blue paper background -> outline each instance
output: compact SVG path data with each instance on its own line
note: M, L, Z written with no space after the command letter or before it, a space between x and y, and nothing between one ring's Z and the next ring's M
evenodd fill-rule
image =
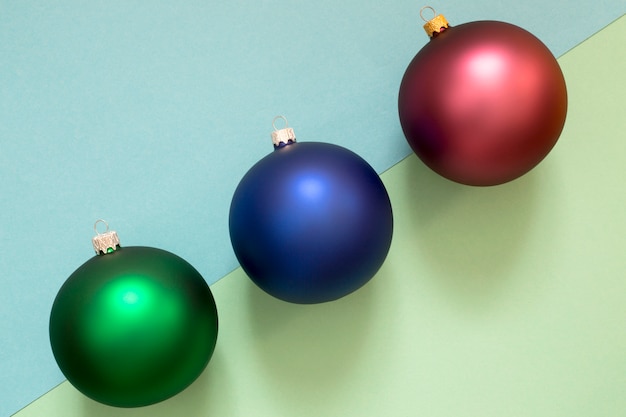
M397 89L407 63L427 40L419 16L420 3L399 0L392 5L371 1L297 3L279 0L267 1L203 2L42 1L0 2L0 248L1 293L0 416L13 413L63 380L50 351L47 332L49 310L56 292L67 276L92 255L91 241L93 221L104 217L120 235L123 245L146 245L167 249L190 261L211 284L238 266L228 241L227 218L231 194L248 167L270 151L271 119L284 113L301 141L318 140L340 144L362 155L380 173L410 153L401 133L396 114ZM503 20L522 26L542 39L557 57L626 12L624 0L527 2L483 0L469 3L456 0L430 3L453 24L482 19Z

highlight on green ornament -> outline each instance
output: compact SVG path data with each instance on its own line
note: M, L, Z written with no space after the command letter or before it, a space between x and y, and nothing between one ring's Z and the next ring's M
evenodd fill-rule
M214 298L205 280L195 268L182 258L165 250L149 247L121 247L116 232L109 230L106 222L99 220L94 227L97 231L92 244L97 254L73 272L59 290L52 307L49 328L52 351L61 371L73 386L91 399L108 405L120 407L136 407L150 405L167 399L181 392L196 380L207 366L215 348L218 331L218 316ZM106 224L106 231L100 234L96 228L100 222Z

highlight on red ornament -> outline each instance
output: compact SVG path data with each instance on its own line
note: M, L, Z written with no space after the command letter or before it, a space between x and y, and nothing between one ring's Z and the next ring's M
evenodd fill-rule
M560 66L551 52L539 39L524 29L509 23L485 20L451 26L443 15L437 15L429 5L419 12L426 23L423 28L431 39L416 55L407 67L400 86L398 101L399 118L406 139L419 158L434 171L446 178L465 185L486 186L502 184L520 177L532 169L544 159L556 144L564 126L567 110L567 93L565 81ZM426 20L422 14L427 8L436 15L431 19Z

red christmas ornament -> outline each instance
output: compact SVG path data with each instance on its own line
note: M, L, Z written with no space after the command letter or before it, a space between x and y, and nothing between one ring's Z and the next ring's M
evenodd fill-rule
M402 129L412 149L425 164L444 177L463 184L480 186L497 185L520 177L537 165L550 151L557 141L564 126L567 109L567 93L564 78L556 59L542 42L526 30L511 24L495 21L477 21L451 27L442 15L438 15L423 26L431 39L418 53L409 65L401 82L398 105Z

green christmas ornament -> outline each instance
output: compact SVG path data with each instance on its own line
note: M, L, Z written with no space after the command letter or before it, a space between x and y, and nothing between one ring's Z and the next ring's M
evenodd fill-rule
M97 255L86 262L71 274L58 293L52 306L49 331L52 350L59 367L70 383L88 397L105 404L120 407L136 407L149 405L170 398L185 389L203 372L212 355L217 341L218 319L214 298L204 278L185 260L167 251L149 247L120 247L116 232L110 231L107 224L105 233L98 233L97 228L100 219L94 227L97 234L92 241Z

